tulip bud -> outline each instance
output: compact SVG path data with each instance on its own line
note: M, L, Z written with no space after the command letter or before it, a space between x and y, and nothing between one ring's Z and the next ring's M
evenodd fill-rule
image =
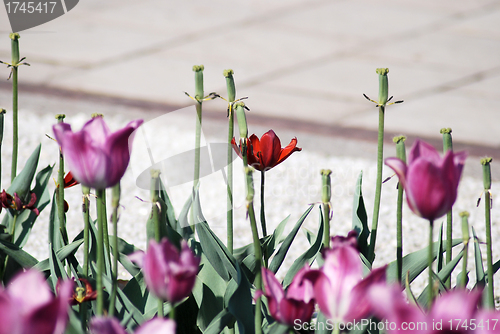
M20 35L17 33L12 33L8 36L11 38L11 43L12 61L11 65L16 66L19 62L20 58L19 49L19 41Z
M387 68L377 68L375 73L379 74L379 99L378 101L379 105L385 106L387 102L388 98L388 81L387 74L389 73L389 69Z
M331 198L331 176L332 171L328 169L323 169L322 171L321 169L322 181L322 202L325 204L329 203Z
M193 70L195 73L195 97L198 102L202 101L204 96L203 75L204 66L202 65L195 65L193 66Z
M444 153L445 153L450 150L453 150L452 139L451 132L452 134L452 129L450 128L442 128L440 131L440 132L443 136L443 145Z
M238 124L239 128L240 136L242 138L247 138L248 136L248 130L245 111L244 106L246 105L242 102L237 102L234 106Z
M482 158L480 161L483 167L483 181L484 189L488 190L491 189L491 171L490 164L492 160L492 158L490 157L485 157L487 158Z
M234 102L235 100L236 92L234 80L233 76L234 72L232 69L226 69L228 70L224 70L223 74L226 79L226 83L228 95L228 101L230 102Z

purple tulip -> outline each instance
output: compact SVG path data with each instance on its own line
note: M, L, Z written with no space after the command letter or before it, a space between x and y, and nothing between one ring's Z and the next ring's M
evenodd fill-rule
M372 302L375 315L382 319L386 319L387 328L387 332L391 334L404 334L410 332L426 334L449 333L498 333L500 324L493 328L496 322L494 319L498 319L499 312L492 312L478 311L477 306L481 296L481 292L477 291L458 290L452 290L437 298L428 313L423 313L419 307L408 303L401 292L401 287L395 286L378 286L370 290L369 294L369 298Z
M53 130L56 138L66 159L66 162L75 179L83 185L97 189L103 189L113 186L118 183L124 174L130 160L129 139L135 130L142 124L143 120L136 120L131 122L124 128L113 133L111 133L102 117L96 117L87 122L79 132L73 132L70 125L66 123L59 123L53 126Z
M394 170L398 176L401 184L405 188L408 204L412 211L419 216L432 221L446 214L452 207L457 197L457 190L460 178L467 154L466 152L461 152L455 153L449 150L442 159L436 149L429 144L417 139L411 149L408 160L408 164L397 158L387 158L384 163Z
M269 310L273 318L279 322L292 327L297 319L303 322L309 322L314 311L313 288L312 282L303 278L311 270L308 265L297 272L286 292L283 290L282 286L271 271L265 268L262 268L263 281L265 290L263 294L267 297Z
M142 324L135 332L135 334L175 334L176 326L175 322L170 319L158 318L154 318ZM90 323L90 330L91 334L128 334L116 318L102 317L94 317Z
M363 269L358 250L356 241L352 237L352 232L346 237L336 237L332 238L332 242L333 248L326 250L324 254L324 266L319 270L318 277L314 279L314 295L320 309L326 316L336 322L341 322L350 321L367 317L371 312L371 305L367 297L367 293L374 285L385 285L385 275L386 267L374 269L367 277L363 279Z
M180 251L165 238L158 243L151 239L146 253L135 253L131 255L131 260L138 263L138 265L142 267L146 283L149 290L160 299L174 303L178 302L189 296L194 286L199 267L200 258L195 256L185 241L181 241L181 249Z
M10 281L6 289L0 288L0 334L62 334L65 330L68 317L68 311L73 291L73 283L69 280L61 283L59 287L59 295L55 298L45 280L44 276L38 271L31 269L18 275Z

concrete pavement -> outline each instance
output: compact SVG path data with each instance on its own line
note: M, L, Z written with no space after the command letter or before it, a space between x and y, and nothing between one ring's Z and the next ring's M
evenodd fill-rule
M382 0L316 0L232 1L214 0L166 1L82 0L72 11L53 21L21 33L21 53L32 66L20 69L20 82L34 91L56 91L63 95L82 91L87 96L104 96L141 102L147 110L148 103L166 105L173 109L192 104L183 91L194 92L192 65L204 63L205 91L225 94L224 68L234 69L238 96L249 96L248 104L254 117L265 123L267 118L305 126L314 132L315 124L324 132L365 135L372 138L378 122L378 114L374 106L363 98L363 92L376 99L378 91L377 67L389 67L390 94L406 102L386 108L386 126L387 132L440 139L439 128L452 127L455 142L496 149L500 149L500 2L488 0ZM10 61L9 27L5 10L0 8L0 59ZM226 108L223 100L205 104L208 111L221 112ZM8 69L0 69L0 76L8 77ZM10 101L0 101L0 105L10 108ZM7 89L9 83L3 82L0 87Z

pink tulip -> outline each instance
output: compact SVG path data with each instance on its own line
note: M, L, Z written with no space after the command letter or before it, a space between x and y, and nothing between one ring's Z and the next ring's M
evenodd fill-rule
M140 325L138 329L135 332L135 334L175 334L176 326L175 322L170 319L158 318L154 318ZM94 317L90 323L90 330L91 334L128 334L116 318L100 317Z
M409 332L426 334L449 333L498 333L500 324L494 328L495 323L494 319L498 319L498 312L477 311L477 306L481 296L480 291L454 290L450 291L437 298L428 313L423 313L419 307L408 303L402 295L400 287L396 286L378 286L370 290L369 297L373 305L375 315L381 319L386 319L386 331L391 334L404 334Z
M149 290L160 299L174 303L178 302L189 296L194 286L199 267L200 258L195 256L185 241L182 241L180 251L165 238L160 243L150 240L147 253L135 253L131 255L131 260L136 262L142 267L146 283Z
M306 322L310 321L314 309L313 290L313 285L309 280L305 280L304 277L310 270L308 265L297 272L286 292L284 291L282 286L271 271L265 268L262 268L263 281L265 290L263 294L267 297L270 312L273 318L279 322L292 327L297 319L302 322Z
M364 279L362 275L363 269L358 250L356 241L352 232L346 237L333 237L331 243L333 248L325 250L324 257L324 265L319 271L319 275L314 281L314 295L320 309L326 316L336 322L341 322L350 321L367 317L371 312L371 305L367 297L367 292L375 285L385 285L385 275L386 267L375 269Z
M6 289L0 288L0 334L60 334L64 333L68 317L68 311L73 291L73 283L70 281L65 281L60 284L58 297L54 296L45 280L44 276L38 271L31 269L18 275L10 281Z
M434 147L423 141L417 140L412 147L408 159L408 164L406 164L398 158L387 158L384 163L394 170L398 176L401 184L405 190L408 204L412 211L419 216L432 221L446 214L452 207L457 197L457 189L464 164L467 156L466 152L461 152L455 153L449 150L442 159Z
M143 120L136 120L131 122L124 128L113 133L111 133L102 117L96 117L87 122L79 132L73 132L70 125L66 123L59 123L53 126L53 131L58 142L66 159L66 162L75 179L83 185L97 189L103 189L113 186L118 183L124 174L130 160L129 139L134 131L142 124Z

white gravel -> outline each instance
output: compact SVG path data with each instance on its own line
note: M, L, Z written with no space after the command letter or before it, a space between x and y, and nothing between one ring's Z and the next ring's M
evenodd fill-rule
M320 169L332 169L332 203L334 214L331 230L333 234L345 234L350 230L352 217L352 199L355 183L359 172L363 171L363 191L370 221L372 216L376 170L375 160L376 148L374 144L343 139L316 136L309 133L291 133L285 129L274 129L282 140L284 147L293 136L298 136L298 142L303 151L292 155L287 161L266 173L266 207L268 230L272 231L280 221L290 215L287 232L311 203L317 203L321 198L321 184ZM142 110L92 101L70 100L59 97L24 94L20 100L20 149L19 166L21 167L38 143L43 142L39 169L57 161L58 145L44 135L52 135L51 127L56 122L54 115L62 112L68 115L66 121L78 131L94 112L103 113L108 124L113 131L135 118L146 118L145 131L155 162L194 148L194 113L192 108L163 115ZM151 165L143 132L137 134L132 156L131 165L122 182L122 207L119 225L119 236L143 249L146 244L145 224L150 208L148 190L138 188L135 181L142 171ZM483 207L476 208L476 202L482 191L482 181L477 171L478 158L471 157L459 187L459 196L454 209L454 237L461 237L461 231L458 214L462 211L470 211L470 221L481 240L485 240ZM375 266L380 266L395 259L396 239L395 235L396 177L383 185L382 202L379 224ZM226 199L223 175L219 170L201 180L202 207L211 227L223 241L226 237L225 224ZM235 213L235 248L251 243L249 223L245 218L243 185L241 162L238 157L235 162L235 201L238 208ZM428 222L415 216L405 205L404 212L404 254L427 246ZM40 260L48 257L47 229L50 205L41 214L24 249ZM67 218L70 238L76 236L83 227L81 211L81 194L79 186L66 190L66 198L70 206ZM9 111L6 118L6 126L2 148L2 187L10 183L10 170L11 124ZM226 137L225 110L221 109L221 121L204 121L205 142L224 142ZM190 192L191 183L168 187L177 215ZM494 204L492 213L494 250L494 260L500 259L500 227L500 209ZM279 275L283 277L287 267L305 250L308 244L302 232L295 242ZM319 210L314 208L303 227L313 231L317 230ZM256 187L256 212L259 212L259 196L260 176L257 172L254 176ZM261 136L268 128L251 126L249 131ZM0 104L10 100L9 92L0 90ZM415 291L421 291L427 274L414 284ZM496 295L500 295L500 275L495 276ZM470 270L473 270L473 249L472 244L469 249ZM386 156L394 155L394 147L386 147ZM391 175L390 169L384 168L384 178ZM473 284L475 274L471 271L469 287ZM493 182L493 192L500 187L499 182ZM179 166L179 172L186 172L186 166ZM55 186L52 181L50 187L51 195ZM127 278L127 273L123 270L120 275ZM436 222L436 226L446 219L442 218ZM57 165L54 169L54 178L57 172ZM487 254L483 246L483 258ZM91 213L95 218L95 207ZM453 253L458 254L458 246Z

